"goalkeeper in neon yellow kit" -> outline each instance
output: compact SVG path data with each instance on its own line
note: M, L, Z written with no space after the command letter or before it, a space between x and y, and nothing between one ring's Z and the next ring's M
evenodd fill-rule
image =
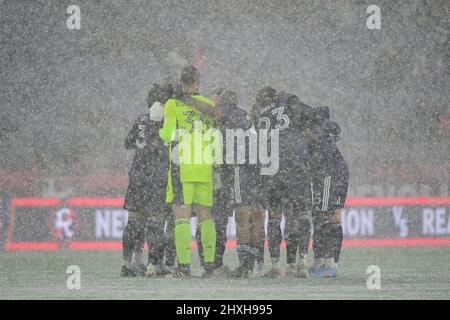
M191 66L183 68L180 81L182 86L183 94L179 100L169 98L164 107L164 124L160 131L160 137L169 144L169 172L166 199L166 203L172 203L175 215L175 239L178 262L178 271L174 273L174 277L185 277L190 275L190 258L191 238L190 221L192 206L195 205L201 231L201 238L204 254L205 277L213 275L216 239L216 232L211 213L211 208L213 204L213 167L216 155L221 157L221 149L214 148L215 142L214 129L218 126L215 119L198 111L184 100L195 99L214 108L214 104L210 100L198 94L199 89L200 75L195 67Z

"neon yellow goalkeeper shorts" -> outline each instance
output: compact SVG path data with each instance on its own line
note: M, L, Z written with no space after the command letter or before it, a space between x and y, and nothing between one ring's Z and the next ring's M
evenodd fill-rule
M195 204L203 206L207 206L212 207L213 203L213 182L182 182L183 196L183 205L190 205Z
M213 203L213 182L182 182L180 186L179 180L173 186L169 178L169 182L166 194L166 203L171 203L177 205L189 205L196 204L198 205L212 207Z

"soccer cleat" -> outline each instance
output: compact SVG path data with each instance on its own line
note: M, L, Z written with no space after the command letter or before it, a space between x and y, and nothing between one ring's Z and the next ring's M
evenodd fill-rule
M255 276L253 277L260 277L264 275L264 263L262 262L257 262L255 267L253 275Z
M295 263L292 263L288 264L286 269L285 276L289 278L292 278L297 277L297 265L296 267Z
M124 265L122 265L120 275L122 277L136 277L136 275L134 271L130 268L128 268Z
M161 277L165 277L173 273L170 269L163 265L156 268L156 276Z
M248 278L249 276L249 272L246 267L240 266L236 268L236 269L231 272L230 273L228 277L234 279L241 279Z
M190 267L188 265L184 266L181 266L179 265L177 270L174 272L170 274L166 275L166 278L190 278L191 275L190 271Z
M273 278L273 279L282 277L282 273L279 267L272 267L272 269L263 275L263 277L268 278Z
M330 267L322 266L314 272L310 273L310 277L313 278L336 278L337 276L337 268L335 267Z
M215 266L214 263L205 263L204 265L204 269L202 273L202 278L212 278L214 275Z
M302 262L304 263L300 263L297 265L296 276L300 278L308 278L309 276L309 271L308 271L306 263Z
M224 265L220 267L219 267L214 270L214 275L220 277L225 277L230 278L232 274L233 270L230 269L230 267Z
M136 276L145 277L147 276L147 267L143 264L137 264L133 265L132 269Z
M149 277L155 277L157 274L157 269L155 265L151 263L148 263L146 272L146 276Z
M205 270L202 274L202 278L205 278L206 279L214 277L214 270Z
M177 271L171 274L166 275L166 278L189 278L190 276L191 275L187 273L179 270L177 270Z
M311 276L312 273L314 273L321 268L325 266L323 265L320 266L312 265L308 270L309 275Z

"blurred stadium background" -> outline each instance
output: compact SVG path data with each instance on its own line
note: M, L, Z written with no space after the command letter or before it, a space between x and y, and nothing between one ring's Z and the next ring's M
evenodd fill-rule
M343 129L339 146L350 167L350 201L344 215L346 246L371 246L426 245L418 255L414 249L404 249L406 262L431 249L439 267L448 264L448 249L441 246L450 244L450 182L449 35L450 3L444 0L378 1L382 16L382 30L368 30L366 25L368 1L208 1L46 1L24 1L0 0L1 47L0 110L0 198L2 202L0 237L3 246L12 252L2 254L2 265L16 265L19 274L29 274L21 262L38 261L41 269L47 253L17 253L17 249L56 250L61 247L72 249L117 249L126 215L119 207L127 185L127 171L132 155L124 150L123 140L137 114L145 111L147 90L153 82L176 80L182 66L192 63L202 72L202 92L206 95L214 88L222 86L239 91L243 108L249 108L258 89L266 85L297 94L302 101L313 106L326 105L331 108L332 117ZM73 3L81 7L81 30L68 30L66 8ZM397 249L368 249L376 258ZM119 252L102 252L101 263L108 263L111 254L118 260ZM11 285L21 280L10 274L1 278ZM76 257L95 258L87 253L70 253ZM427 271L426 263L411 279ZM354 265L346 269L350 278ZM71 223L70 228L64 228L68 218Z

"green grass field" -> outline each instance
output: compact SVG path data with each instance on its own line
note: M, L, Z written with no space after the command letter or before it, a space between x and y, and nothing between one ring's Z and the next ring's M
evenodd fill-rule
M0 299L170 299L352 299L450 299L450 247L420 247L416 248L347 248L343 250L338 279L261 279L231 280L222 278L204 279L168 279L120 278L119 273L121 262L121 253L117 251L70 251L48 252L0 252ZM81 290L67 290L66 283L68 276L65 271L69 265L78 265L81 270ZM368 276L365 271L369 265L378 265L381 270L381 290L368 290L366 283ZM237 263L235 251L231 250L226 253L226 263L233 266ZM193 251L193 273L199 272L197 251Z

